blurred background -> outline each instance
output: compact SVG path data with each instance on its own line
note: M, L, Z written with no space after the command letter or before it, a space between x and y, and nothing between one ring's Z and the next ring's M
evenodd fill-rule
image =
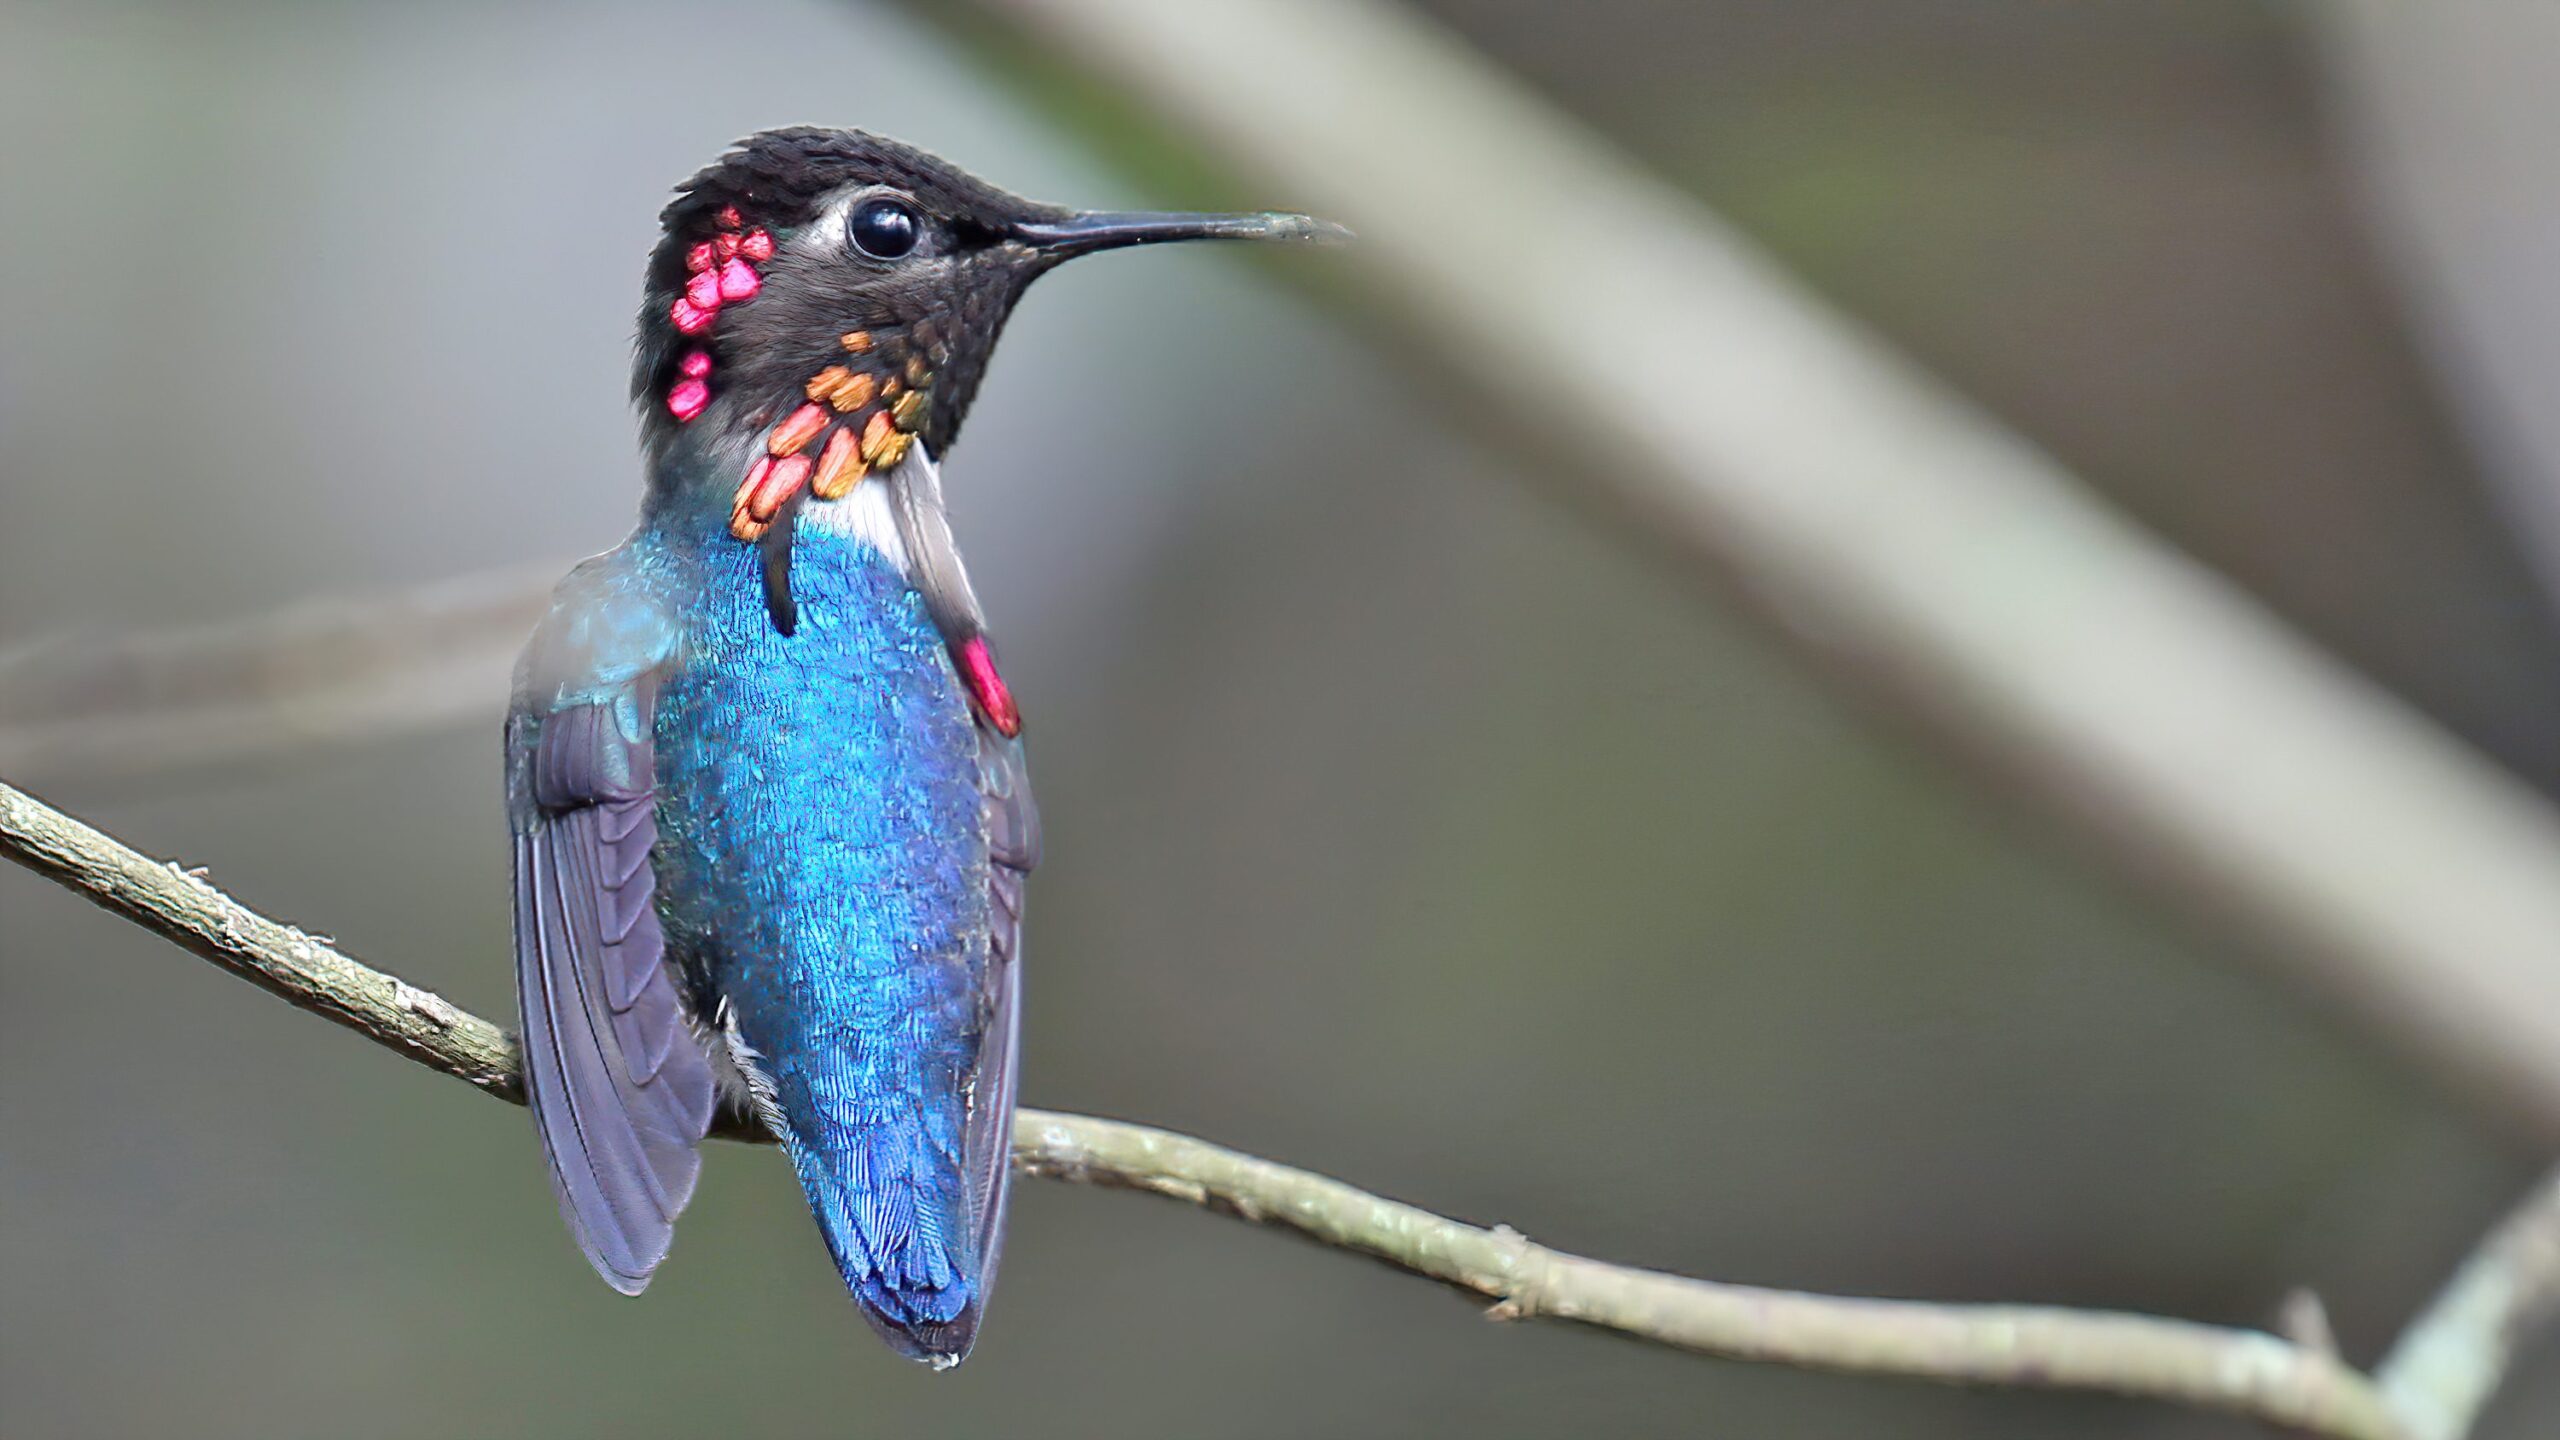
M1031 723L1050 854L1033 887L1025 1099L1181 1128L1583 1253L1719 1278L1863 1293L2103 1305L2262 1325L2291 1286L2317 1287L2350 1357L2368 1361L2546 1156L2535 1131L2430 1074L2092 863L1543 486L1358 331L1230 254L1099 259L1044 283L1022 309L945 479ZM1429 17L1722 214L1905 353L2049 449L2114 502L2546 792L2560 785L2560 438L2560 193L2545 154L2560 84L2560 24L2537 7L2016 0L1427 0ZM1692 1360L1560 1326L1493 1327L1434 1286L1181 1207L1042 1183L1019 1189L1002 1302L971 1366L937 1377L890 1357L857 1321L774 1158L723 1147L645 1303L597 1285L559 1225L526 1119L303 1016L12 868L0 872L0 1432L15 1436L1721 1434L2241 1436L2240 1424L2108 1400L1958 1391ZM638 485L624 381L639 269L666 189L745 131L807 121L894 132L1030 195L1098 205L1213 199L1139 191L939 32L873 4L12 4L0 13L0 605L0 647L217 617L601 550L629 528ZM223 767L7 777L483 1014L512 1016L493 687L479 719ZM2560 1363L2526 1363L2480 1434L2560 1433Z

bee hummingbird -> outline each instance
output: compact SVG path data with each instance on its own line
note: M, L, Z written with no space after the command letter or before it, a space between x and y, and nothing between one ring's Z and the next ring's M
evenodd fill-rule
M1016 710L946 520L937 464L955 441L1005 321L1028 284L1068 258L1117 247L1186 239L1310 240L1344 233L1303 216L1075 212L1014 197L915 149L856 131L793 128L753 135L679 187L648 265L633 381L649 475L637 530L566 576L518 664L505 736L518 983L529 1103L566 1222L591 1263L616 1290L637 1295L663 1259L699 1173L698 1147L724 1094L750 1108L786 1150L829 1251L864 1318L898 1351L942 1369L965 1358L977 1334L1002 1247L1018 1033L1023 888L1041 847Z

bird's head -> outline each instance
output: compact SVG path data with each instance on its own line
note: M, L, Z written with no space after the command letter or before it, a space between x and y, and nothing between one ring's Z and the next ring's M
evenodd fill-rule
M1006 319L1028 284L1067 259L1111 248L1188 239L1313 240L1339 237L1339 228L1301 216L1079 212L1015 197L919 150L859 131L791 127L750 136L684 184L662 214L662 235L649 263L633 384L653 456L690 452L660 483L732 487L731 532L754 540L805 494L834 499L871 472L892 469L917 442L940 456L956 437Z

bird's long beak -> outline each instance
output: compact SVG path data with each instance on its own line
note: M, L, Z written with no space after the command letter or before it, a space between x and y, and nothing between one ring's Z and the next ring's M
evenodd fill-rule
M1056 221L1018 223L1011 233L1049 258L1061 260L1109 249L1165 242L1199 240L1235 240L1314 243L1337 243L1351 239L1351 231L1337 224L1303 215L1279 213L1211 214L1149 212L1084 212Z

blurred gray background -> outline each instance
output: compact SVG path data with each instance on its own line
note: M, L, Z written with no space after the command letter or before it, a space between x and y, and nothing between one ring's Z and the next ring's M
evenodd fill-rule
M1903 739L1817 689L1755 633L1551 498L1351 332L1228 255L1097 260L1043 284L1020 313L946 480L1033 733L1050 855L1033 888L1026 1099L1174 1126L1593 1255L1722 1278L1883 1294L2081 1303L2263 1324L2292 1285L2318 1287L2351 1357L2368 1360L2541 1160L2532 1143L2240 959L2236 943L2168 919ZM2245 1435L2240 1425L2105 1400L1969 1393L1691 1360L1557 1326L1493 1327L1426 1283L1158 1201L1034 1183L1019 1192L1002 1302L971 1366L936 1377L890 1357L858 1323L772 1156L717 1150L674 1256L641 1304L598 1286L565 1238L524 1118L363 1045L10 868L0 879L0 1432L13 1436L538 1435ZM2431 48L2392 39L2396 8L2005 0L1429 0L1437 18L1723 211L1802 274L2172 538L2544 788L2560 784L2560 634L2528 549L2541 453L2508 417L2549 398L2554 354L2473 264L2556 250L2443 243L2553 219L2494 184L2412 194L2521 122L2550 131L2560 46L2530 52L2483 6ZM665 190L742 132L804 120L889 130L1030 194L1089 204L1183 200L1134 193L902 12L865 5L11 4L0 21L0 641L193 620L604 548L629 526L637 485L624 373L639 270ZM493 724L149 783L10 777L484 1014L512 1014ZM2538 1354L2480 1432L2510 1440L2560 1431L2560 1365Z

